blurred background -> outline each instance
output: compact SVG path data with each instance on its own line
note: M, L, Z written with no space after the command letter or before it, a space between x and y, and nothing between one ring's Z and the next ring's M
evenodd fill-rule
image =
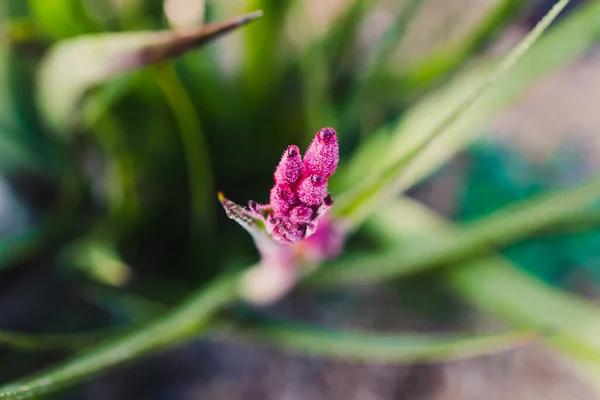
M450 96L478 79L477 69L507 53L555 3L549 0L57 0L1 0L0 9L0 329L31 333L99 332L138 323L174 304L220 273L253 264L259 258L249 235L226 217L215 196L219 190L242 205L249 199L267 203L274 168L288 143L305 149L319 127L334 126L340 136L342 176L332 184L333 196L352 184L353 165L369 169L368 163L350 163L365 149L377 149L377 138L392 134L397 123L417 106L443 92ZM213 335L120 368L50 399L594 399L594 394L562 357L536 343L495 354L441 363L395 366L368 365L297 355L249 342L230 341ZM456 222L467 222L548 190L568 187L591 175L597 167L599 149L600 33L585 38L566 36L540 64L553 66L516 76L524 90L488 107L484 125L478 125L479 139L449 156L445 167L410 189L408 195ZM443 332L507 327L503 321L475 312L435 276L427 272L389 284L315 294L295 293L266 310L270 314L331 327L388 332ZM503 253L519 267L551 285L597 301L600 297L600 230L589 229L584 232L546 233L511 246ZM226 20L261 8L265 14L260 19L196 48L181 47L177 58L157 61L141 50L171 44L176 39L129 32L188 29ZM14 346L0 335L0 382L8 382L73 355L74 349ZM349 239L346 252L375 249L376 236L368 226ZM597 10L596 1L573 1L556 25ZM569 48L582 48L561 63L552 61ZM426 122L438 109L432 106L420 116Z

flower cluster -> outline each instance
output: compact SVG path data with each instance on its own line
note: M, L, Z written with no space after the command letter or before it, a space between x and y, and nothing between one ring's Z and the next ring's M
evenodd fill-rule
M327 180L335 171L339 158L339 152L336 131L332 128L323 128L317 132L316 136L306 151L303 160L298 146L293 145L289 146L283 155L276 169L274 176L275 184L270 193L270 205L260 205L253 201L249 202L250 209L263 218L268 232L276 241L283 243L295 243L307 238L316 232L320 218L331 208L333 201L327 190Z

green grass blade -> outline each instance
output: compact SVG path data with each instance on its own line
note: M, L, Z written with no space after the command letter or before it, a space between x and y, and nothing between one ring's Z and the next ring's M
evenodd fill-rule
M450 283L460 295L477 307L495 314L523 329L540 332L549 345L567 355L581 371L590 378L588 382L599 391L600 363L600 308L578 297L549 286L522 271L502 257L491 257L456 265L444 272ZM407 251L417 242L424 248L433 248L448 238L461 232L439 216L417 203L404 198L379 211L371 222L390 247L402 244ZM397 255L395 262L402 276L403 255ZM363 264L367 268L372 266Z
M14 350L35 352L48 351L66 350L70 351L79 350L94 343L113 335L120 330L106 330L94 332L66 334L29 334L4 330L0 330L0 347L8 347Z
M372 49L366 57L366 61L364 67L357 73L354 85L344 112L345 119L342 126L338 128L342 130L351 129L360 119L360 107L365 105L365 98L372 82L383 69L393 52L400 44L409 27L411 22L415 17L426 0L407 0L402 6L400 11L392 25L379 41L375 43Z
M440 237L421 243L413 243L408 249L404 246L397 250L376 255L357 256L353 259L340 260L322 268L313 274L306 282L318 286L323 286L343 284L356 284L381 281L449 264L491 251L496 246L503 246L513 243L547 227L567 222L573 218L577 219L600 201L600 179L596 179L577 188L543 196L510 206L491 215L465 225L459 230L445 237ZM414 219L416 225L422 222L415 218L422 218L418 210L399 215L393 222L405 224Z
M211 231L215 221L214 190L213 181L209 151L205 136L194 105L186 89L172 66L165 66L157 70L155 75L157 84L162 91L173 113L179 132L184 151L187 168L190 197L191 219L190 227L192 240L196 242L200 240L203 235Z
M406 96L411 97L423 91L462 65L479 50L504 27L513 22L516 14L525 7L526 3L520 0L502 0L494 4L486 15L473 26L471 30L463 35L461 40L443 44L415 65L400 73L397 90L404 92Z
M262 322L257 324L233 326L233 337L238 336L303 355L308 355L355 362L392 364L413 363L433 363L460 359L494 353L514 348L535 339L536 335L526 332L514 332L495 334L379 334L361 332L354 332L326 329L304 324L284 322Z
M333 211L337 217L347 219L356 226L370 214L383 198L393 195L397 190L405 188L403 173L413 160L436 139L445 135L447 129L452 127L467 112L473 112L471 106L481 101L482 96L486 95L491 96L493 100L497 101L496 97L507 96L503 91L488 93L498 82L503 81L505 77L536 42L569 2L569 0L561 0L552 9L528 35L508 54L494 71L482 79L478 79L479 84L469 90L467 95L460 96L458 102L453 102L441 118L428 121L434 109L428 108L427 119L423 114L415 121L410 135L401 135L399 140L402 144L393 146L394 153L381 154L380 159L387 159L388 163L379 170L367 178L356 184L340 197ZM520 82L519 89L538 78L539 74L522 76L515 74L515 79L526 79ZM418 126L425 123L431 127L424 129ZM535 57L541 57L547 55L538 51ZM561 57L561 61L568 58L569 52L567 56ZM546 46L543 50L549 51Z
M331 72L331 65L339 66L347 60L351 51L356 44L358 32L364 17L380 0L352 0L347 1L344 8L331 24L330 29L323 37L317 37L308 44L306 49L300 56L300 65L304 90L304 106L307 122L307 126L316 128L324 126L338 126L338 113L331 95L333 79Z

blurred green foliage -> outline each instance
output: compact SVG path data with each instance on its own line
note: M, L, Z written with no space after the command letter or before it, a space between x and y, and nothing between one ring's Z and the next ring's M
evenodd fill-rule
M172 304L218 275L217 281L147 329L103 345L40 378L31 386L43 393L48 382L58 382L52 390L88 376L77 367L94 362L97 369L110 368L118 357L131 358L196 334L210 324L211 313L235 300L236 280L222 274L253 263L257 257L249 236L224 216L215 196L222 189L230 199L266 202L274 168L283 149L292 142L304 148L317 130L326 124L340 131L342 165L332 190L350 194L337 216L348 217L358 199L348 190L373 183L376 188L358 200L360 212L349 216L356 227L380 208L380 198L391 197L428 176L468 144L486 120L497 113L540 76L569 63L598 41L598 3L583 6L537 43L501 85L492 86L514 65L496 71L496 57L486 52L488 45L514 22L527 3L515 0L497 0L461 34L428 45L433 50L405 58L399 51L408 41L414 21L423 21L427 1L411 0L395 3L373 0L350 0L338 6L290 0L206 1L194 27L176 27L177 21L165 12L163 0L66 0L5 0L0 6L0 171L28 221L0 237L0 274L6 274L32 264L31 275L47 269L74 288L93 281L82 293L113 311L114 305L127 321L145 321L156 314L137 301L119 303L116 295L100 295L93 289L101 285L121 286L161 304ZM411 257L398 261L397 252L385 253L399 239L381 227L359 230L346 249L351 256L366 249L377 249L358 262L342 257L337 268L355 272L358 281L394 277L457 261L456 254L489 247L489 242L472 240L482 232L506 245L560 218L577 216L594 201L595 185L573 192L573 210L552 208L552 199L528 206L532 216L538 204L557 214L519 225L514 218L525 215L511 209L488 230L484 224L466 229L430 252L416 245ZM324 340L343 336L337 332L322 335L309 327L295 332L267 324L246 332L300 351L362 358L369 353L386 355L398 361L438 359L490 351L523 342L523 334L435 340L423 337L422 347L414 348L406 337L373 337L360 348L360 338L349 336L332 350ZM527 175L526 160L498 148L471 150L472 164L458 219L480 218L501 207L548 189L546 169ZM556 281L562 252L587 259L597 236L559 237L564 249L548 238L509 250L512 260L548 280ZM6 333L0 340L21 348L64 348L64 337L42 337L40 342ZM265 12L259 21L242 26L259 15L233 18L259 9ZM370 262L378 264L362 278L362 268ZM391 16L387 24L375 19L383 12ZM542 259L536 256L550 246L555 250ZM328 21L316 22L318 14L329 15ZM545 329L531 317L533 329ZM393 346L398 352L386 354L386 346ZM16 214L16 207L1 212ZM353 281L350 275L336 282ZM100 317L92 326L104 325Z

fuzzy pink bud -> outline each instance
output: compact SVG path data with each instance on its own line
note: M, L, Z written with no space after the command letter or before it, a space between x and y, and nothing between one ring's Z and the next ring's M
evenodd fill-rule
M322 176L326 180L335 172L339 159L339 150L336 132L333 128L326 127L318 131L315 138L309 146L304 155L304 160L305 172L309 174Z
M327 194L323 200L323 202L318 209L316 215L316 219L318 220L319 219L327 213L331 208L333 204L333 200L330 194Z
M305 224L309 222L313 219L314 212L312 208L304 205L298 205L292 209L289 213L289 219L292 223L297 224Z
M310 206L316 206L321 204L327 193L327 184L325 178L319 175L311 175L303 178L298 186L297 191L298 199L304 204Z
M265 222L265 226L268 233L272 235L274 231L277 226L281 221L280 219L276 217L272 214L271 214L266 218Z
M288 221L279 220L272 228L272 237L277 241L281 243L295 243L301 240L305 237L306 229L305 227L292 224Z
M270 193L270 204L274 212L278 214L285 214L289 211L291 207L297 203L297 198L292 189L288 185L282 184L276 184L272 189Z
M288 185L293 188L297 185L304 172L304 164L303 164L299 148L294 145L290 145L283 154L274 174L275 183Z

